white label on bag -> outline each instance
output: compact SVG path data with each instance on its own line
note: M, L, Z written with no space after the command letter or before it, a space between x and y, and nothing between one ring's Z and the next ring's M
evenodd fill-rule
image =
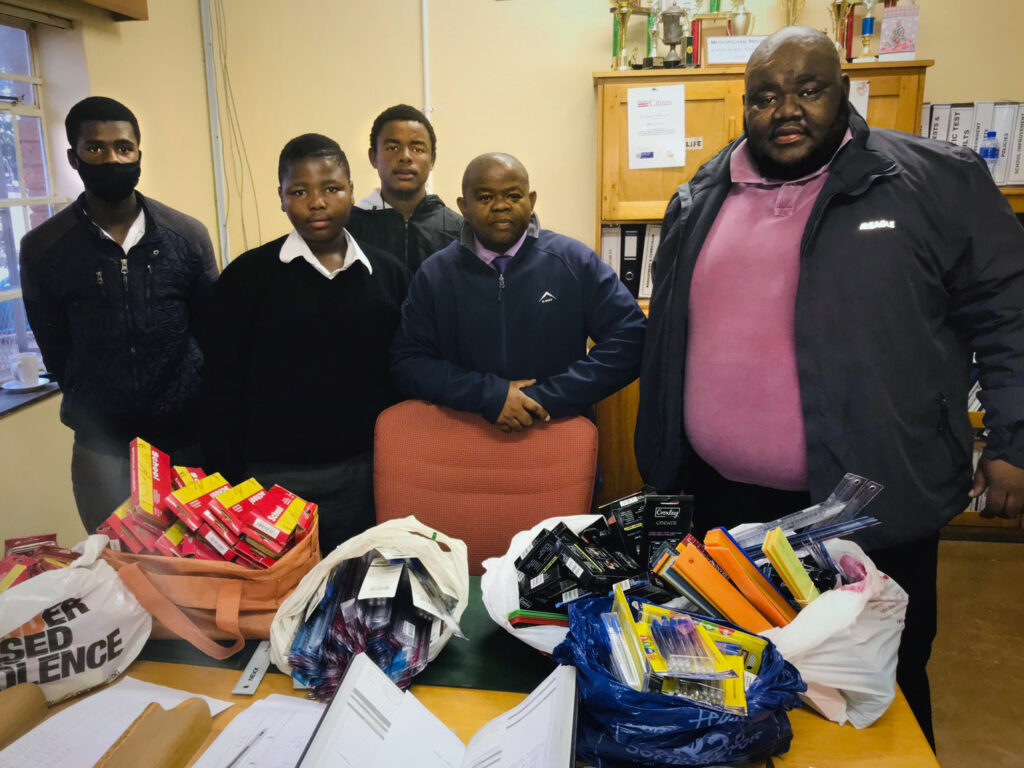
M404 565L390 565L386 560L378 559L371 563L359 592L357 599L361 600L382 598L386 599L395 597Z

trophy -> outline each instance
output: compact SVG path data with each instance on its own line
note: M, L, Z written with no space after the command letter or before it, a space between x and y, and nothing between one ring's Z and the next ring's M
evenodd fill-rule
M633 0L612 0L613 7L609 10L614 14L618 33L617 38L614 42L614 68L620 71L632 70L626 51L627 41L628 22L633 10Z
M846 26L850 10L856 4L856 0L828 0L829 7L833 29L832 39L840 56L841 61L846 59Z
M752 22L752 15L745 9L745 0L733 0L733 16L731 20L732 35L745 36L750 33Z
M671 67L678 67L681 60L679 53L675 50L676 46L683 42L683 27L682 20L684 16L684 12L674 0L672 0L672 4L661 12L661 24L662 28L661 37L662 42L670 48L664 59L665 65Z
M804 8L805 0L779 0L785 16L785 26L792 26L796 24Z
M872 39L875 29L875 19L872 13L877 0L860 0L865 7L865 14L862 20L861 29L861 34L862 50L861 55L853 60L856 62L874 62L878 57L871 55Z

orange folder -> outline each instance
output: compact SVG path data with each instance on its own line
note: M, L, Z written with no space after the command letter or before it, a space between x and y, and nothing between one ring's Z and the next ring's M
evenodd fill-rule
M757 633L771 628L772 624L757 610L695 545L684 541L677 546L678 556L673 567L679 573L689 582L726 618L746 630Z
M716 561L742 593L774 626L785 626L797 616L796 612L777 589L761 573L725 530L717 528L709 531L705 538L705 547L709 555Z

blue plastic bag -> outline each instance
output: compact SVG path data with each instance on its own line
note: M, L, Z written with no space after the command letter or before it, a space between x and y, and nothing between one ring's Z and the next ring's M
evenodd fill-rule
M766 648L757 678L747 690L748 715L744 717L701 707L681 698L655 693L639 692L618 681L611 671L609 643L600 616L612 609L612 598L577 600L570 604L570 628L566 639L554 649L553 657L558 663L575 665L582 701L577 726L577 758L597 768L621 768L627 766L699 766L760 761L788 750L793 735L786 712L799 704L798 693L807 690L796 669L782 658L771 643Z

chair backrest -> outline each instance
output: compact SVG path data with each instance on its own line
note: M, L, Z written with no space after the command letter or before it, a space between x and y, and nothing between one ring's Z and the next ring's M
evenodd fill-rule
M522 433L506 434L479 416L420 401L404 401L382 412L376 422L374 456L374 485L377 522L413 514L423 523L467 542L470 574L482 574L481 561L506 553L512 535L554 515L583 514L591 512L597 457L598 434L595 425L582 416L535 424Z

